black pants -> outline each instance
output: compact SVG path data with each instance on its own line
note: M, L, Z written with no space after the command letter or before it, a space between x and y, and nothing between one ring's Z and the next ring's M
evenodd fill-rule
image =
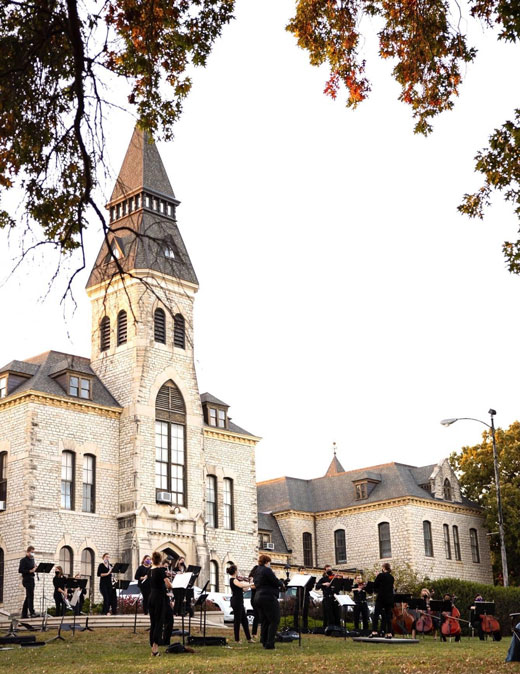
M160 642L156 642L160 645L170 645L173 628L174 618L173 609L170 602L168 597L164 607L162 623L163 622L162 638Z
M53 597L55 602L56 610L56 616L60 616L64 615L65 611L65 605L63 599L63 595L59 592L55 592Z
M164 632L164 622L165 624L167 598L164 591L152 590L150 594L149 609L150 627L149 638L151 647L154 643L158 644L162 644Z
M102 614L106 615L110 609L113 615L117 614L117 596L115 591L112 585L100 585L100 592L103 598L103 603Z
M335 600L333 596L325 596L322 601L323 607L323 626L324 628L330 625L340 625L340 615L339 606Z
M257 592L255 598L255 608L259 611L261 624L261 641L265 648L274 648L274 643L280 619L280 608L278 599L270 595L260 594Z
M376 599L373 617L373 631L378 632L379 617L381 616L381 630L388 634L392 633L392 616L393 602L384 601L380 599Z
M23 578L22 583L25 589L26 594L22 609L22 618L27 618L30 614L31 616L35 613L34 608L34 597L35 581L33 577L29 577L27 578Z
M251 638L248 621L243 601L238 598L232 597L230 602L233 610L234 634L235 641L239 642L240 626L242 625L246 638L249 642Z
M150 582L148 579L144 584L139 586L142 595L143 613L148 616L149 610L149 606L150 590L151 592L150 586Z
M359 619L361 615L363 629L364 631L368 631L369 627L369 613L368 606L366 601L363 601L355 604L353 611L354 621L354 628L356 631L359 630Z

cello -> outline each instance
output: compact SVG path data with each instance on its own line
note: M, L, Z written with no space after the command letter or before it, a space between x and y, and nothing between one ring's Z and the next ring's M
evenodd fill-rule
M452 603L451 609L448 611L443 611L442 615L444 619L441 626L442 639L445 641L447 637L455 637L456 642L460 640L461 629L460 622L460 613L456 606ZM444 600L452 602L452 598L447 595Z
M431 610L430 611L429 603L433 590L431 592L425 588L421 592L421 599L425 600L426 606L426 611L420 610L418 608L417 612L419 616L416 622L415 628L415 632L425 634L431 632L434 628Z
M394 634L411 634L415 621L415 616L408 610L408 603L403 600L411 595L401 595L396 594L393 601L397 600L392 610L392 629Z

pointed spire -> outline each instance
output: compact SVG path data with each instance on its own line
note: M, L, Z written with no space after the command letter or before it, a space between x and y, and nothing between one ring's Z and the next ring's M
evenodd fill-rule
M327 477L329 477L345 471L341 464L337 458L336 453L337 445L336 447L336 442L333 442L333 458L331 462L325 475Z
M152 270L198 286L198 280L176 222L176 209L180 202L176 199L158 150L151 137L136 126L134 131L110 200L107 206L110 213L110 233L102 245L87 284L88 288L111 279L119 272L114 256L124 271Z
M175 200L175 195L157 148L150 135L136 125L111 196L109 205L136 192L154 192Z

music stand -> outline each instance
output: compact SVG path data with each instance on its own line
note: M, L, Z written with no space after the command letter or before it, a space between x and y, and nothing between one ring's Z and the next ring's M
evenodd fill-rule
M129 567L129 563L116 562L111 569L111 573L117 576L117 575L126 573ZM120 602L120 595L117 594L117 589L124 589L122 583L127 582L117 578L116 582L113 585L113 590L116 594L116 611L119 612Z
M341 607L341 614L343 622L344 640L346 640L347 629L346 628L346 611L349 606L354 606L356 605L352 598L348 595L344 595L336 594L335 599Z
M185 644L184 622L185 616L185 603L186 591L188 588L193 586L194 579L192 580L193 573L189 572L183 573L177 573L173 579L172 585L172 589L182 589L183 591L181 603L181 614L182 636L182 641L183 647Z
M40 604L41 608L40 611L42 618L42 624L41 631L46 631L47 629L46 624L48 616L47 610L47 606L45 592L45 581L46 577L50 572L54 566L54 563L40 562L36 568L35 575L40 573L44 574L43 579L43 583L42 594Z
M315 581L315 577L305 574L295 574L287 584L287 587L297 587L297 605L298 627L298 637L299 647L301 647L301 625L300 616L303 609L303 600L305 589L311 582Z
M415 610L426 611L427 607L425 599L412 597L408 603L408 607Z
M202 589L201 593L195 602L194 607L200 606L200 619L199 632L202 632L203 636L203 645L206 646L206 629L207 613L206 600L209 595L206 591L210 581L207 581Z
M366 594L369 595L373 595L375 590L374 583L374 581L369 581L366 583L365 590Z
M449 600L435 600L431 599L430 602L430 610L437 612L451 611L452 607L452 602Z

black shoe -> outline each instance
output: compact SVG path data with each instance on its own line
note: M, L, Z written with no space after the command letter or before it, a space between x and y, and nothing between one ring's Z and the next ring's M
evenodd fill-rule
M263 647L267 650L274 650L275 648L275 646L273 645L266 645Z

